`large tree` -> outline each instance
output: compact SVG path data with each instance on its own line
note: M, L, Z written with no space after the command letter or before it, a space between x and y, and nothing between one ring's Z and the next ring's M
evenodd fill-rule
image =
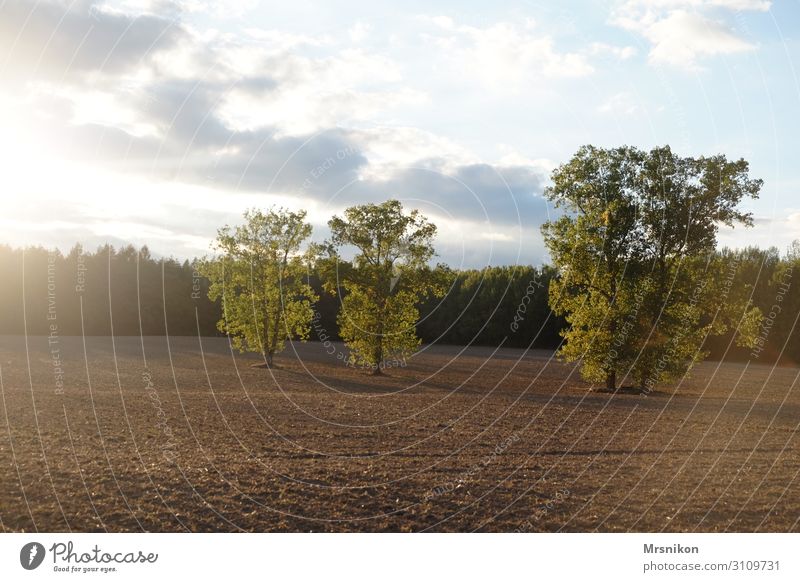
M580 361L583 376L590 381L605 382L608 389L615 390L619 379L630 378L645 389L683 373L706 355L702 347L707 338L736 329L738 344L752 343L760 312L749 304L746 287L736 284L726 286L728 266L723 256L714 252L719 225L752 224L752 216L738 209L743 198L757 198L762 182L748 177L748 164L743 160L731 162L722 156L683 159L664 146L647 152L626 146L607 150L585 145L566 163L555 169L546 196L565 213L542 226L545 242L560 276L550 287L550 303L555 312L564 315L570 326L562 333L566 341L559 352L569 361Z
M342 305L338 316L339 332L350 350L350 364L366 367L379 375L388 358L403 361L420 343L415 326L419 318L418 303L427 296L442 296L445 288L442 268L431 268L428 263L436 255L432 244L437 230L417 209L405 213L400 201L390 200L380 204L368 204L347 208L342 217L335 216L328 222L332 235L328 245L329 259L324 262L329 290L342 292ZM351 248L355 255L352 261L343 260L341 253L342 248Z
M274 355L284 349L286 339L307 339L313 314L313 304L318 298L307 282L307 257L301 252L303 243L310 237L313 228L305 221L306 211L293 212L283 209L272 209L266 212L251 209L244 214L245 223L234 228L226 226L219 230L215 245L219 256L198 262L198 271L210 280L208 295L211 300L222 299L222 318L218 323L219 330L230 335L235 346L241 350L262 353L265 366L272 367Z

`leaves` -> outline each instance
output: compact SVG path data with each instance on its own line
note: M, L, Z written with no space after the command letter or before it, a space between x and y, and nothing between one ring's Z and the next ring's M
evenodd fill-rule
M209 299L222 299L222 318L218 323L218 330L231 335L234 346L243 351L253 351L262 353L270 365L274 354L284 350L285 340L290 338L307 339L311 320L314 314L313 304L319 298L308 283L308 255L300 252L302 245L311 234L313 228L305 222L306 211L292 212L282 209L272 209L265 213L257 210L246 211L245 223L232 229L227 226L219 230L216 245L222 256L200 261L197 269L210 280Z
M415 325L419 318L418 301L429 295L442 296L446 289L446 269L432 268L427 263L436 255L432 244L437 228L415 209L405 214L400 201L390 200L380 204L366 204L346 209L343 217L334 216L328 223L332 234L327 250L328 257L318 262L329 292L339 292L343 294L342 305L338 318L340 334L351 350L351 363L379 369L387 358L403 359L419 346ZM340 256L340 251L347 248L355 250L353 261L345 261Z
M560 278L550 286L550 305L557 314L564 315L570 327L561 332L566 341L560 353L568 361L582 361L582 375L589 380L614 382L615 377L635 379L642 386L673 378L704 357L703 345L708 337L737 329L741 346L751 343L759 313L744 295L745 288L737 282L735 292L720 287L727 264L725 256L714 253L719 224L752 224L752 216L737 209L743 198L756 198L763 182L749 178L747 161L730 162L723 156L682 158L674 154L668 146L645 152L627 146L608 150L584 145L571 160L554 171L546 196L566 213L543 226L544 239ZM719 301L724 291L727 300Z

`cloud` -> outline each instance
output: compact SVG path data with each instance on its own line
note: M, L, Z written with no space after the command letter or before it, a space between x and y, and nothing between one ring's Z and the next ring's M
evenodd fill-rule
M763 248L777 247L781 253L786 252L794 241L800 241L800 209L786 208L784 216L758 216L754 218L755 228L750 229L721 226L718 238L721 246L727 246L733 248L740 248L753 245Z
M426 160L439 160L434 164L442 171L453 171L457 167L481 162L479 158L467 148L445 137L415 127L403 126L376 126L368 129L359 129L357 139L362 152L369 159L369 165L361 169L360 177L368 179L385 179L400 169L415 165L424 164ZM520 165L514 163L500 165Z
M546 204L541 195L544 182L543 176L532 168L524 166L512 166L504 167L481 163L458 166L452 169L443 169L446 160L432 159L418 166L401 169L386 179L357 181L342 191L339 197L350 203L355 203L394 198L416 201L432 214L461 220L476 221L486 225L516 225L534 223L539 219L543 220L547 213Z
M588 53L592 55L609 55L620 60L627 60L633 57L637 54L636 48L632 46L620 46L610 45L606 43L595 42L590 45Z
M262 64L264 70L269 71L276 84L275 90L257 97L239 92L236 87L232 87L221 109L221 115L230 126L242 130L272 125L283 135L300 135L337 125L348 125L371 119L383 113L405 105L417 105L427 102L426 94L407 86L397 64L387 57L357 49L347 48L330 57L314 58L293 54L286 54L265 59Z
M642 35L651 45L647 60L653 65L666 65L691 71L701 70L703 60L714 56L736 54L756 50L756 45L735 31L721 16L730 11L768 11L772 3L764 0L712 0L704 2L699 0L627 0L618 4L612 12L611 22L621 27Z
M271 52L283 53L301 47L316 47L333 44L333 40L328 36L312 36L287 32L285 31L264 29L253 27L247 27L242 31L252 39L260 42L269 47Z
M529 166L497 166L485 163L458 165L445 157L423 159L410 166L393 166L379 176L369 173L370 163L359 148L358 134L336 129L308 136L277 137L267 131L218 135L214 129L191 145L177 138L168 148L141 138L127 138L126 142L110 147L115 138L121 140L121 135L95 132L91 138L123 156L119 166L150 167L162 179L210 186L227 191L258 192L314 201L335 210L352 204L372 202L391 198L414 200L435 214L444 216L444 209L455 219L486 221L488 224L518 224L545 210L540 196L544 182L543 174ZM135 162L129 152L139 151L147 157ZM131 139L139 143L132 148L128 142Z
M595 71L585 54L577 52L564 52L557 50L551 37L535 31L535 24L531 19L523 24L500 22L483 28L458 24L446 16L424 16L419 19L435 28L434 32L425 36L431 42L459 67L461 73L497 90L518 88L542 78L572 78L583 77Z
M62 82L79 79L87 82L86 73L117 75L130 71L146 62L155 54L177 43L184 32L175 21L152 15L135 16L111 11L96 2L76 2L69 4L45 0L35 3L16 0L8 0L0 5L0 51L6 64L5 75L13 75L24 80L34 80L40 75L50 76Z
M514 240L514 237L508 233L502 232L485 231L480 233L477 237L483 240L495 241L506 242L510 242Z
M167 3L178 5L181 11L189 13L205 13L217 19L240 19L250 12L258 6L258 0L175 0L174 2L166 0ZM165 0L127 0L127 3L134 5L143 4L160 4L165 2Z
M128 50L128 66L137 69L135 74L122 67L107 71L109 78L89 84L61 85L57 74L40 77L52 89L62 114L57 118L30 120L27 128L49 133L67 160L101 165L119 172L216 189L291 196L337 207L393 197L419 200L434 209L449 208L456 218L509 224L519 220L519 215L539 210L534 196L541 191L542 173L524 165L489 165L450 140L414 128L383 126L362 129L348 128L345 122L370 118L400 102L412 101L419 96L405 87L399 66L385 56L345 47L324 58L295 53L308 39L251 31L256 41L241 41L213 33L203 34L172 22L168 28L176 37L155 52ZM104 7L95 26L104 30L99 37L110 43L121 22L147 24L146 30L159 29L152 17L105 13ZM36 33L25 42L36 43L53 23L56 5L47 5L48 13L31 15ZM69 17L91 19L95 4Z
M130 1L113 5L88 2L72 7L50 1L37 8L10 1L0 7L0 59L12 59L27 82L0 79L5 94L3 119L17 118L17 136L46 136L47 151L38 151L36 164L47 167L54 180L39 182L20 175L14 186L19 196L33 196L39 205L50 200L53 215L30 216L16 207L17 227L6 232L20 241L96 240L122 236L140 244L150 237L160 252L168 254L170 246L185 257L204 249L217 226L241 211L241 199L308 209L317 222L351 204L398 198L453 226L450 230L469 245L480 241L476 258L494 243L508 253L519 252L520 237L508 231L523 224L533 233L548 211L542 196L543 171L519 156L492 165L454 141L418 128L371 122L397 107L424 103L428 96L410 87L401 66L386 55L346 44L363 40L369 27L356 25L348 38L333 40L249 28L245 37L195 29L182 20L187 3L168 3L168 19L155 4ZM520 57L502 77L531 68L546 76L569 76L583 71L585 56L557 52L549 39L516 28L472 29L457 26L453 32L467 51L489 48L497 60L514 50L501 36L507 31L523 44ZM187 214L179 209L196 206L188 192L207 202L215 195L231 203ZM92 169L68 179L68 164ZM0 150L17 139L9 134L0 140ZM38 219L44 228L22 232Z
M653 44L648 60L654 64L665 64L695 70L699 68L698 60L707 57L747 52L756 49L755 45L739 37L723 24L698 14L678 10L648 27L644 34Z

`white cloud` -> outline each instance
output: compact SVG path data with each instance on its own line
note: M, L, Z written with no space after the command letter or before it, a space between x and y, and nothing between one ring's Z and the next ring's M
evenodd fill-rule
M732 28L721 15L730 11L768 11L772 3L764 0L627 0L618 4L612 12L611 22L624 28L642 35L652 45L647 58L652 65L666 65L691 71L700 71L702 60L710 57L748 52L756 49L756 45Z
M246 206L280 203L309 209L316 224L345 205L396 196L430 210L432 216L447 215L453 226L451 242L462 240L478 253L501 247L511 260L523 243L527 253L541 252L530 239L549 210L540 193L554 162L522 154L511 147L498 146L497 159L485 160L454 140L407 124L404 108L416 108L430 98L410 83L425 80L414 59L401 60L418 36L405 34L401 42L379 36L364 22L350 20L337 36L311 36L248 24L244 35L198 28L208 18L159 18L161 1L133 1L92 14L45 9L32 13L32 27L21 27L30 13L13 0L0 8L0 31L23 32L23 53L11 51L25 73L42 52L31 49L45 42L63 17L70 26L55 50L45 52L35 80L44 96L30 100L31 85L0 78L3 93L8 89L13 110L0 111L0 148L20 152L20 135L31 139L30 151L16 164L8 189L40 207L50 203L49 192L58 192L52 215L40 219L48 228L33 231L23 207L8 207L19 226L3 235L10 240L42 240L42 231L58 241L100 240L114 236L152 242L186 256L204 251L216 227L233 218ZM631 59L634 48L600 43L565 50L533 20L468 27L442 16L428 21L429 40L445 49L442 55L423 49L424 58L452 65L453 74L503 90L521 89L529 93L557 79L590 75L594 60ZM92 51L77 51L76 66L65 79L66 62L87 32ZM483 87L467 87L463 99L484 99ZM446 80L445 104L463 102ZM39 132L56 151L49 157L40 151ZM112 50L130 26L137 34ZM21 116L14 133L6 131L18 112ZM30 119L46 113L50 117L34 124ZM81 163L92 171L74 170ZM524 222L525 234L515 232Z
M215 229L240 211L241 195L257 204L297 204L312 211L314 221L343 206L395 196L436 212L446 208L455 222L490 220L493 233L539 211L542 177L536 168L521 164L490 165L449 139L412 127L394 126L381 118L395 107L423 103L427 96L409 86L402 67L389 56L348 45L347 37L322 47L306 37L254 29L244 38L151 17L139 23L149 41L163 31L171 35L169 43L132 43L113 69L103 70L103 62L87 54L80 72L65 82L58 52L42 57L53 64L36 73L42 95L32 94L30 86L0 80L4 90L11 88L0 112L0 151L15 166L5 183L23 202L54 209L50 216L37 216L48 229L30 230L26 204L7 208L17 228L7 227L4 236L18 242L97 241L121 236L137 244L149 240L159 252L171 249L186 257L204 250ZM102 49L138 19L104 12L95 20L88 14L71 15L77 31L94 30L93 45ZM35 45L56 26L61 12L45 11L31 30L38 34L22 40ZM218 197L221 208L203 208ZM41 144L46 142L53 151L46 156ZM24 20L25 10L11 12ZM23 151L21 136L31 142ZM43 112L51 117L35 120Z
M95 124L118 128L135 137L152 136L157 136L159 132L157 127L143 118L137 110L114 93L106 90L77 90L73 88L55 86L52 90L54 96L65 99L72 104L72 114L70 120L75 125Z
M482 240L508 242L516 240L514 237L505 232L498 232L488 231L479 233L478 237Z
M262 47L269 49L269 52L277 52L281 53L302 47L307 46L315 47L333 44L333 39L329 36L325 35L317 36L312 36L287 32L278 30L270 30L252 27L247 27L243 32L253 39L262 43Z
M8 0L0 4L0 52L3 64L3 76L0 80L10 86L23 84L48 76L58 79L59 83L91 83L101 78L127 74L139 67L148 65L152 56L178 43L184 34L184 29L172 19L149 15L132 16L93 2L75 2L70 4L44 1L37 3Z
M795 240L800 240L800 209L786 208L783 216L764 217L756 215L754 219L755 228L732 228L721 225L719 235L720 245L737 248L753 245L765 248L773 246L778 248L781 253L786 252Z
M474 153L449 139L415 127L382 126L359 131L359 142L362 148L362 152L369 161L369 165L361 170L361 177L376 180L387 179L398 170L436 160L441 172L453 172L460 166L478 163L479 159Z
M484 84L496 90L515 90L543 78L573 78L586 76L594 70L584 54L577 52L561 52L555 48L553 39L548 35L535 32L535 24L531 19L522 24L500 22L484 28L456 24L451 18L444 16L430 17L421 17L422 21L433 25L438 31L427 37L453 61L460 70L459 73L476 78Z
M534 169L544 176L549 176L558 164L549 158L533 158L522 154L511 145L500 143L497 146L502 155L497 162L500 166L507 167L517 166L522 167L526 166Z
M418 105L426 101L425 94L402 84L403 77L396 63L384 56L367 53L357 49L346 49L330 57L312 58L291 54L264 60L263 65L275 82L275 88L265 92L240 91L236 86L231 86L220 107L220 117L229 127L241 131L268 126L276 127L280 135L302 135L328 127L347 125L373 118L390 109L406 105Z
M175 0L171 3L177 4L183 11L191 13L206 13L216 18L223 19L236 19L241 18L258 6L258 0ZM164 0L154 0L157 2Z
M648 27L644 34L653 44L648 60L654 64L666 64L696 71L699 67L698 59L711 56L733 54L755 50L755 45L739 37L723 24L698 14L678 10Z
M147 12L160 2L130 2L96 9L93 4L70 10L52 3L35 12L14 0L0 7L0 56L8 56L18 71L72 105L67 117L77 125L94 124L113 127L134 136L157 135L159 127L152 124L151 110L161 107L157 100L165 98L163 88L179 86L175 81L183 81L185 99L197 101L198 93L213 92L198 123L209 117L238 132L270 127L280 136L306 134L326 128L367 121L398 107L425 103L427 95L408 86L397 63L386 56L339 45L328 36L310 36L249 26L244 37L195 28L181 21L137 14ZM0 79L3 90L25 92L29 87L13 78ZM306 56L303 50L325 46L325 56ZM38 47L52 37L53 49L43 53ZM15 48L11 42L18 28L22 32ZM161 130L169 130L171 119L162 119ZM183 108L176 108L173 114L186 116Z
M627 60L633 57L637 54L636 48L632 46L616 46L605 43L595 42L590 45L589 54L596 55L610 55L620 60Z

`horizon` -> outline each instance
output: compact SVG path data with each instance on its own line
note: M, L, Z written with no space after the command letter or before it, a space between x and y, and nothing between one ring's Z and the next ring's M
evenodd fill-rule
M104 247L109 246L116 252L132 247L139 254L146 247L150 256L159 261L173 261L179 264L187 263L191 265L194 261L210 256L217 256L210 252L206 254L197 254L192 256L170 255L165 255L153 250L146 241L139 245L131 242L118 241L99 243L91 248L81 242L63 246L57 245L49 246L39 243L22 246L17 246L4 242L0 242L0 247L7 247L13 252L19 251L26 252L33 250L41 250L49 253L55 251L66 257L79 246L82 251L81 255L96 254L104 250ZM734 246L717 244L714 253L743 250L750 248L766 252L775 250L780 258L784 259L790 257L794 242L800 244L800 238L791 240L786 247L780 247L774 244L765 246L755 244ZM447 263L443 263L455 271L481 270L496 267L531 267L538 269L553 266L546 255L537 263L529 262L499 263L474 266L462 265L455 267ZM440 256L436 254L430 263L434 264L443 262L436 260ZM352 253L345 252L342 256L349 259Z

